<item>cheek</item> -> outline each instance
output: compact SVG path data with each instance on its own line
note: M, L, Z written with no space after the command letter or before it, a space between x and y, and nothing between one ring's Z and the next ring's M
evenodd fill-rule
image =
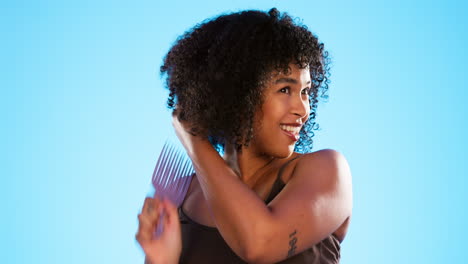
M307 100L304 104L304 106L306 110L306 120L308 120L310 116L311 110L309 102L309 100Z
M282 113L277 110L279 109L275 109L266 114L264 119L261 121L263 125L264 129L272 129L275 127L279 126L283 117Z
M257 140L263 141L267 140L265 141L271 140L271 136L275 134L276 132L276 128L279 128L279 124L281 121L281 117L277 111L278 110L273 108L269 109L265 109L264 107L264 113L261 118L257 119L258 122L257 125L254 125L254 135L257 136ZM271 144L271 142L268 143Z
M275 119L277 119L278 113L278 107L276 107L270 104L266 104L262 109L262 113L263 112L262 116L257 119L261 125L262 126L270 124L273 122L275 122Z
M270 104L265 105L264 112L265 113L269 115L269 119L280 119L284 117L284 116L288 114L290 106L290 102L287 101L289 100L285 100L280 98L273 98L276 100L272 100L268 103Z

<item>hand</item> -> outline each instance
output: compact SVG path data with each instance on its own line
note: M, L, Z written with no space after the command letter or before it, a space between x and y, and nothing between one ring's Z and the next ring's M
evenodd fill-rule
M200 135L196 135L191 132L191 127L189 122L185 121L181 121L178 117L177 111L174 111L172 121L173 126L177 136L179 140L182 144L190 157L193 152L195 145L200 143L211 146L207 138Z
M178 263L182 248L181 228L176 207L167 199L152 198L148 197L145 200L141 214L138 215L139 222L139 226L136 238L146 255L145 263L158 264L173 264ZM155 232L159 225L163 224L163 230L161 234L156 237Z

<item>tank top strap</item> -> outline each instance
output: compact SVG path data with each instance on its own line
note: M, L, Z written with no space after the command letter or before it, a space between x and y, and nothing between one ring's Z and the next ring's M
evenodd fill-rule
M285 185L285 184L286 183L282 182L281 177L287 165L291 163L294 160L302 156L303 155L299 155L295 157L284 163L280 168L278 172L277 178L274 183L269 195L265 202L268 203L280 192Z
M302 154L301 154L297 156L284 163L279 170L277 178L276 182L277 181L281 181L281 177L283 173L283 172L287 165L296 159L302 156Z

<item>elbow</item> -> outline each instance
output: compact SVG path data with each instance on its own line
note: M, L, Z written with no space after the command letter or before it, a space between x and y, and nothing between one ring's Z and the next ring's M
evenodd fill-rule
M242 242L237 243L237 247L232 245L228 245L230 246L232 251L240 258L247 263L258 263L257 260L259 259L258 250L256 246L254 246L258 243L252 242L247 241L249 240L245 240Z
M266 250L264 250L266 245L263 240L259 239L256 242L244 248L243 253L241 258L248 263L259 264L268 263L272 263L268 259L266 255Z
M270 264L272 263L271 260L267 260L264 256L258 255L248 255L250 256L245 256L247 257L243 260L246 261L247 263L254 264Z
M245 262L250 263L260 263L258 262L260 258L258 252L258 250L251 246L247 246L243 249L242 254L240 254L240 258L242 258Z
M250 252L246 252L242 258L245 262L253 264L259 264L266 263L261 256L252 251Z
M242 254L241 258L248 263L272 263L268 255L269 247L274 238L274 234L272 234L272 230L275 230L273 223L270 219L267 221L257 221L255 227L251 230L250 234L251 234L247 240L244 240Z

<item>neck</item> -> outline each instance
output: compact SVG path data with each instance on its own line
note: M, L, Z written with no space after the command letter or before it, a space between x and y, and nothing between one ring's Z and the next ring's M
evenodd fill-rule
M232 146L226 146L225 149L223 158L231 169L238 175L241 181L249 185L249 186L255 183L257 178L261 176L262 172L276 159L270 156L262 155L257 154L251 151L247 148L243 147L241 152L239 152Z

